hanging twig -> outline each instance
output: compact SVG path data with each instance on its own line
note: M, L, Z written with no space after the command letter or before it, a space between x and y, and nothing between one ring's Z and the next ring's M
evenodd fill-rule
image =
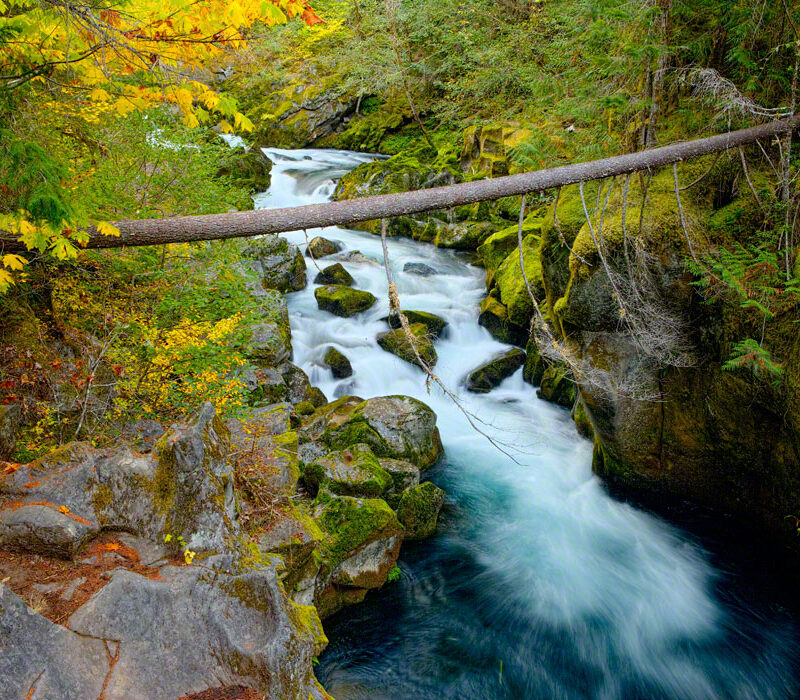
M695 254L686 222L680 196L680 191L677 168L677 164L673 163L673 175L675 192L679 214L680 222L684 232L691 256L695 263L699 263Z
M714 160L708 170L689 184L684 186L680 188L680 191L684 191L689 189L693 187L698 184L713 171L714 168L722 154L722 152L718 152Z
M745 155L743 150L740 146L738 149L740 157L743 172L750 190L757 203L758 207L763 210L762 202L752 182L750 177Z

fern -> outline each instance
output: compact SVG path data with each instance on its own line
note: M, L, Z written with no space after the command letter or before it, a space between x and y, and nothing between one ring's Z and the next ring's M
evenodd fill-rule
M754 376L773 380L774 385L779 383L784 369L772 357L769 351L752 338L748 338L735 344L732 350L731 356L722 366L722 370L733 371L742 369L750 371Z

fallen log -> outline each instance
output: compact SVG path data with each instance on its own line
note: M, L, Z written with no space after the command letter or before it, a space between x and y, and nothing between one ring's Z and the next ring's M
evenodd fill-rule
M172 243L245 237L353 223L416 213L523 194L640 171L651 170L675 163L737 147L783 134L798 127L800 119L800 114L791 119L633 153L548 169L427 189L288 208L216 214L119 221L114 223L121 233L119 237L103 235L94 227L87 228L89 235L88 248L158 245ZM0 251L21 251L26 249L10 232L0 232Z

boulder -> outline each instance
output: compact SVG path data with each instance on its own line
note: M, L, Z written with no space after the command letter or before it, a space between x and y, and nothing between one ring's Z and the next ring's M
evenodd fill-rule
M353 373L352 367L348 358L334 347L329 347L324 356L324 362L332 371L334 378L345 378L350 377Z
M303 482L315 493L322 487L334 495L373 497L381 497L392 484L392 477L383 469L372 451L367 445L359 443L342 450L334 451L306 466L303 472Z
M140 452L150 452L159 438L163 435L166 429L162 424L154 420L148 419L142 419L127 424L123 430L122 435L125 439L129 440Z
M325 284L350 286L354 283L354 279L340 263L334 263L321 270L316 276L314 280L314 284Z
M323 561L316 584L315 603L321 617L325 617L350 604L362 601L368 590L381 586L396 563L403 537L403 529L390 507L382 499L365 499L341 496L323 498L314 509L314 518L325 535L320 547Z
M345 262L359 264L380 265L379 261L373 258L366 256L359 251L355 250L341 253L335 256L335 259Z
M229 177L233 183L246 189L251 193L257 193L264 192L269 189L271 182L272 161L266 156L260 148L253 148L247 149L240 147L231 150L227 157L228 163L217 171L216 177Z
M529 234L523 240L522 246L524 267L530 291L520 269L519 248L515 247L496 270L495 282L502 304L506 307L508 321L518 327L528 329L534 310L531 294L541 303L545 298L539 249L540 237L535 234Z
M502 342L519 346L523 346L527 343L529 335L528 328L519 326L509 320L507 308L493 296L489 294L480 305L480 313L478 319L478 324L487 329L493 337Z
M506 378L512 375L524 364L526 356L524 351L515 348L500 355L481 365L470 373L467 380L467 387L469 391L479 393L487 393L497 386Z
M541 382L547 363L541 355L536 340L531 337L526 347L526 354L525 363L523 367L523 380L535 386L539 386Z
M275 369L269 367L255 371L258 383L258 387L251 395L253 399L261 403L272 404L281 402L286 400L289 392L289 390L280 373Z
M250 339L245 349L246 354L254 363L270 367L274 367L289 359L292 351L290 338L277 323L267 321L256 324L252 327Z
M22 425L23 421L23 417L21 407L18 403L4 405L0 403L0 459L5 460L10 459L16 448L17 436Z
M426 328L428 335L434 338L438 338L442 331L447 326L447 322L439 316L428 312L408 310L403 310L402 312L408 320L409 324L415 324L422 323ZM393 314L384 318L392 329L398 329L402 326L398 315Z
M315 259L322 258L333 254L341 250L343 246L340 242L330 240L316 235L309 243L306 249L306 255Z
M303 255L295 245L290 244L283 238L274 235L270 235L254 240L245 251L245 255L256 260L260 267L260 274L264 288L276 290L283 293L301 290L306 286L306 265Z
M123 530L161 543L168 533L176 539L181 536L190 548L198 552L224 552L232 543L238 531L232 469L226 462L228 450L228 429L219 420L212 404L206 403L184 422L171 426L149 455L132 452L129 447L101 451L83 443L71 443L20 469L7 477L0 486L4 495L9 495L15 504L0 510L0 541L5 548L66 557L73 556L87 540L105 529Z
M435 532L439 512L444 502L445 496L444 491L429 481L407 489L402 495L397 510L398 519L406 530L406 539L423 539L429 537Z
M541 379L541 385L537 392L538 397L545 400L568 408L572 408L575 402L576 396L576 386L569 369L559 363L555 363L550 365L545 369Z
M427 327L421 323L410 324L411 340L403 329L394 330L378 334L377 341L382 349L396 355L404 361L423 367L423 362L431 367L435 365L438 359L433 343L429 336Z
M384 494L384 498L391 507L396 509L399 503L400 498L403 492L407 489L418 485L420 478L420 470L413 464L405 460L386 458L380 458L378 461L381 467L390 475L392 482L390 489Z
M111 653L102 639L81 636L63 626L53 623L27 606L20 598L0 583L0 677L3 683L3 695L8 698L47 700L51 698L97 698L103 695L105 680L110 670ZM111 642L111 650L117 645ZM109 698L118 696L105 695Z
M272 698L324 698L313 676L312 659L323 650L327 642L315 609L297 606L287 599L277 577L280 560L276 557L265 557L265 562L240 570L231 557L219 556L206 560L203 566L161 567L159 579L151 579L123 569L115 569L110 581L69 618L69 628L87 640L113 640L98 669L107 669L111 658L113 665L101 688L106 698L175 698L221 686L240 686L256 690ZM101 693L82 692L48 697L98 697Z
M403 268L403 272L423 276L429 276L438 274L438 270L424 263L418 262L406 262Z
M341 317L349 317L369 309L377 300L375 296L368 292L340 285L325 285L315 289L315 297L319 309L327 311Z
M304 429L311 439L317 440L331 449L338 450L360 443L367 444L378 458L390 458L407 460L423 471L437 462L443 450L436 422L436 414L425 404L411 397L402 396L375 397L364 402L356 397L344 397L318 410L311 418Z
M312 386L306 373L299 367L291 363L285 363L278 368L288 389L287 399L293 404L298 404L304 401L309 401L316 407L326 404L327 400L322 391L316 387Z

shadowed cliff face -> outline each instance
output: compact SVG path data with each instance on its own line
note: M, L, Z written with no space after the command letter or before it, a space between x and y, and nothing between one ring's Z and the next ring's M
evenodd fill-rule
M701 299L684 264L689 255L673 195L655 179L641 231L638 208L627 215L627 235L621 235L621 204L611 196L602 231L603 260L596 252L578 193L568 190L557 213L560 231L552 223L552 208L544 219L540 256L549 314L584 372L578 382L581 405L591 421L595 439L593 467L597 474L627 487L687 499L750 520L793 541L797 536L793 518L800 505L800 413L798 406L798 367L800 340L791 310L764 323L756 315L728 298L709 305ZM722 368L736 342L748 337L761 338L785 370L779 382L746 369L729 371ZM698 256L715 244L702 202L683 202ZM639 290L624 280L640 264L650 271L639 280ZM587 192L587 203L592 211L596 196Z

